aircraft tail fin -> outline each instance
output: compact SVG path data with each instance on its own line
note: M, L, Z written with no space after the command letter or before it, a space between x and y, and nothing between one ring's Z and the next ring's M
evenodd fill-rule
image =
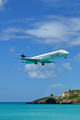
M22 58L26 58L26 55L24 54L21 55Z

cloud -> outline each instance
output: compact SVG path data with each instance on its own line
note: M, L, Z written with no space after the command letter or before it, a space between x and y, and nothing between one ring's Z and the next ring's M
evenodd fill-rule
M10 50L10 52L14 52L15 48L16 47L11 47Z
M69 63L62 63L63 68L68 69L70 72L72 69Z
M22 39L31 38L27 35L26 34L24 28L23 30L19 28L11 27L9 28L3 29L0 36L0 40L10 40L15 38L20 39Z
M62 67L58 67L54 66L57 64L49 63L51 64L45 64L43 67L39 62L37 65L33 64L27 64L23 67L25 68L20 68L20 67L15 65L14 68L15 66L16 70L18 70L20 72L25 72L28 77L33 78L46 79L51 77L56 78L54 77L58 77L58 72L62 72L66 69L68 69L70 71L73 69L71 68L69 63L62 63ZM56 85L55 83L54 86L55 87L62 85L60 84Z
M64 28L65 30L64 26L65 27L62 23L58 23L56 20L56 22L54 21L52 22L48 23L50 22L42 23L42 26L41 24L38 28L34 29L25 31L27 32L27 33L35 36L39 38L46 38L48 39L51 38L49 39L54 38L60 38L62 36L62 32ZM55 28L55 32L54 30ZM55 42L56 42L56 41L55 40Z
M62 72L66 69L70 71L72 70L72 69L69 63L62 63L62 67L55 67L55 64L51 63L50 64L46 64L43 66L40 64L34 65L36 64L26 64L24 67L24 71L26 72L27 76L29 76L31 78L48 78L53 77L53 78L58 76L58 72ZM55 84L54 87L56 86ZM61 85L60 83L59 85Z
M9 24L13 23L11 24L16 23L23 23L21 22L25 23L29 23L28 24L31 22L36 21L36 19L34 18L20 18L22 19L17 19L9 21L7 21L8 24L11 23Z
M52 92L53 94L54 95L58 95L59 96L61 91L67 88L66 86L60 83L58 84L53 84L48 87L47 87L46 91L46 95L44 96L49 96Z
M62 3L62 1L64 2L66 0L61 0L63 1L59 0L42 0L43 3L46 3L47 6L53 6L58 7L59 6L60 7Z
M66 0L68 1L64 0L41 0L44 4L45 2L47 6L56 7L60 8L58 7L64 7L70 9L68 8L72 9L71 8L77 9L79 7L80 3L80 1Z
M48 90L51 90L53 88L57 88L55 87L61 88L65 86L62 84L54 84L50 86L46 89Z
M57 75L55 71L55 64L47 64L46 66L46 64L43 66L39 64L36 65L32 64L26 64L25 67L24 71L26 72L29 77L34 78L44 78L53 77L57 77Z
M30 29L26 30L26 33L33 37L37 38L39 40L37 41L41 43L52 44L61 44L63 46L64 44L69 47L72 46L80 45L80 18L68 18L56 16L48 16L48 20L47 21L39 22L38 22L34 24L33 29Z
M20 72L24 71L22 67L21 69L20 67L16 65L12 66L17 69L16 70Z
M29 39L29 38L33 40L38 43L48 44L52 45L52 43L55 47L57 44L58 48L63 46L68 47L80 45L80 18L71 18L56 16L51 15L46 17L44 18L46 19L41 19L39 23L39 20L35 20L38 22L33 21L29 24L31 25L29 26L24 29L25 28L11 27L4 29L0 32L0 40L11 40L15 38L20 39Z
M64 68L62 67L57 67L57 70L60 72L64 70Z
M3 10L4 8L4 4L9 0L0 0L0 10Z

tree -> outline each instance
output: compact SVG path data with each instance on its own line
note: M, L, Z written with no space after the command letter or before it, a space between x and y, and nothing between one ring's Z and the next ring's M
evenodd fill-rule
M50 97L53 97L53 94L51 94Z
M79 90L77 90L77 93L79 93Z
M71 92L71 89L69 89L69 92Z
M71 91L74 92L74 90Z

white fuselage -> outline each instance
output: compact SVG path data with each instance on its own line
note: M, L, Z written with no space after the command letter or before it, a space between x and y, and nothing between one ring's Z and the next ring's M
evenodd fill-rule
M70 53L64 50L59 50L57 51L56 51L44 54L33 57L30 58L33 59L41 59L48 60L61 57L66 56Z
M49 60L52 59L53 59L65 56L66 59L66 56L70 53L64 50L59 50L57 51L56 51L44 54L36 56L29 58L22 58L23 61L22 62L30 64L35 63L35 64L39 63L43 63L41 64L44 65L44 63L53 63L55 62Z

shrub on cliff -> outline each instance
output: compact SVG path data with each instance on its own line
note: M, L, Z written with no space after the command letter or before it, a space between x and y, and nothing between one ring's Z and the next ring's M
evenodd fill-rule
M73 96L72 94L69 98L75 99L79 98L79 95L75 94Z
M53 94L51 94L50 97L53 97Z

